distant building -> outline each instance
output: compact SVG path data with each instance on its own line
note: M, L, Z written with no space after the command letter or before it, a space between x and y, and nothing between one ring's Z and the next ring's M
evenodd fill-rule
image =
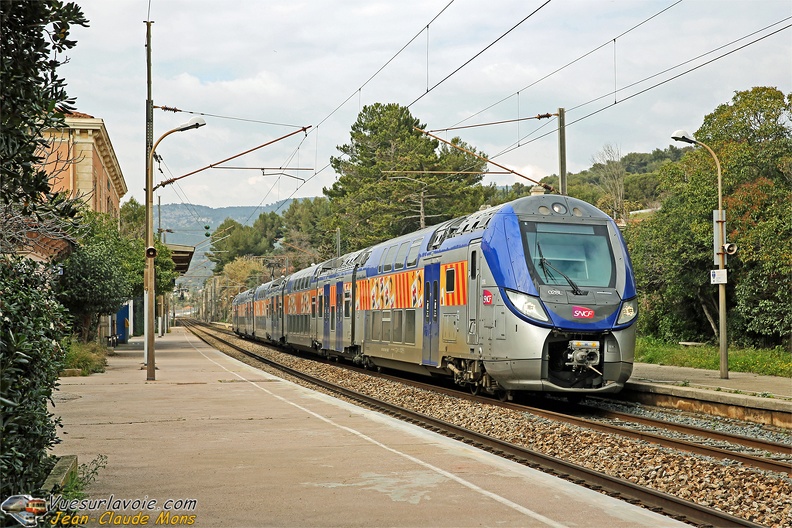
M107 213L116 218L120 217L120 200L127 193L128 189L103 120L80 112L67 113L65 120L67 127L49 130L47 134L53 146L46 160L47 171L51 174L52 191L67 191L71 197L81 198L92 211Z
M43 167L49 175L51 188L55 192L66 192L69 197L82 200L90 210L109 214L118 220L120 213L120 199L126 194L128 189L103 121L83 113L71 112L65 116L66 127L44 131L44 137L50 142L50 148L43 153ZM73 249L74 242L54 225L28 220L27 241L19 246L18 252L39 261L59 260L66 257Z
M76 198L84 202L91 211L105 213L120 221L120 200L127 193L128 189L103 120L80 112L70 112L65 115L66 127L46 130L45 135L50 144L49 150L44 153L44 168L50 176L50 184L52 192L66 192L70 198ZM74 243L66 238L39 237L36 244L28 246L33 250L27 255L38 260L48 260L67 257ZM100 342L116 333L114 317L102 316L99 327Z

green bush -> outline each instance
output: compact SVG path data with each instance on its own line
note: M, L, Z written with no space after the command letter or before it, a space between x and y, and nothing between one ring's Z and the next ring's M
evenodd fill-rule
M56 428L61 422L48 411L47 405L57 384L57 379L63 366L64 352L62 345L67 329L67 312L54 298L51 287L51 271L46 267L29 259L6 255L0 258L0 410L2 417L0 430L0 497L33 492L42 484L52 466L48 450L59 441L56 435Z
M635 358L636 362L688 367L715 370L719 370L720 360L719 348L713 345L689 346L667 343L651 337L638 338L636 345ZM754 374L792 377L792 353L781 347L770 349L728 347L728 366L730 371L756 373Z
M107 347L94 342L88 343L81 342L74 336L68 344L66 351L64 363L64 368L71 369L81 369L83 377L95 373L104 372L106 364L106 357Z

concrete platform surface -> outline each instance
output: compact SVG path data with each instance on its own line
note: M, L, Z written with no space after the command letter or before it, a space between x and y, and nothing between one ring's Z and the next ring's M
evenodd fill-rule
M685 526L678 522L475 449L467 445L292 384L249 367L209 347L180 327L156 341L156 381L146 382L146 370L141 370L142 346L138 341L118 348L105 373L79 378L62 378L54 409L64 425L55 454L77 454L82 465L104 454L108 463L89 490L91 502L80 511L87 526L118 524L151 526L169 524L216 527L463 527L467 526L524 527L529 526L582 527Z
M792 378L762 375L732 371L728 373L728 379L721 379L719 371L641 363L635 363L630 382L684 386L735 394L742 394L760 397L792 401Z

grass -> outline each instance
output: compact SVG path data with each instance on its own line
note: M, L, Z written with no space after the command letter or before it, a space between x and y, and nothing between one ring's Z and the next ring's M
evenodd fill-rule
M644 337L637 340L635 355L636 362L674 366L680 366L714 370L719 370L719 348L711 345L689 346L666 343L653 338ZM770 349L740 348L731 346L728 350L728 367L730 371L743 372L792 378L792 353L781 347Z
M107 455L99 454L96 458L86 464L81 464L78 468L78 473L71 476L65 485L61 495L68 500L86 498L87 494L86 490L96 479L100 470L107 466Z
M74 338L68 344L64 368L69 369L81 369L83 377L93 373L104 372L106 361L107 347L96 343L84 343Z

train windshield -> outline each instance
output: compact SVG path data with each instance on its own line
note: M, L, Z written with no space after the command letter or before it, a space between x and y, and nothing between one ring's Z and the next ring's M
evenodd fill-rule
M616 278L614 261L606 225L542 223L523 221L521 226L527 262L532 275L540 284L551 285L567 285L576 290L578 286L603 287L614 288Z

